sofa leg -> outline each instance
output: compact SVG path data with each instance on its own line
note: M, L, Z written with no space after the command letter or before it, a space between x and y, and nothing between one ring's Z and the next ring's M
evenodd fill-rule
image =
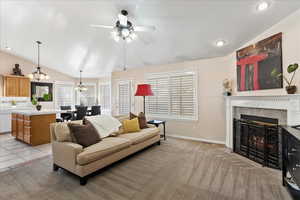
M159 145L162 143L159 141L156 143Z
M85 185L87 184L87 177L80 177L80 185L84 186Z
M59 166L55 164L53 164L53 171L58 171L59 170Z

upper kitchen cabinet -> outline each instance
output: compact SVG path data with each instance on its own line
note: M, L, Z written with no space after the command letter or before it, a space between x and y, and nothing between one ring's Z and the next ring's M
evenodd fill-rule
M26 77L14 76L5 76L4 79L4 96L9 97L30 97L30 79Z

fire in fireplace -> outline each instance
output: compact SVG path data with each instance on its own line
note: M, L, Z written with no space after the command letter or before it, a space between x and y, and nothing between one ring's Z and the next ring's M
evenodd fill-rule
M235 152L259 163L265 166L274 168L281 169L280 152L280 137L279 132L278 119L269 118L257 116L245 115L241 115L241 119L234 119L234 138L233 136L234 152Z

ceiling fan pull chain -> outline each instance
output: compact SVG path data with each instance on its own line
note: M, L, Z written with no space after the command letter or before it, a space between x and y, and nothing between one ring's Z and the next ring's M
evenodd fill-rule
M127 41L123 40L123 45L124 55L124 59L123 57L124 61L123 71L126 71L126 65L127 59L126 61L127 57L126 46L126 42Z

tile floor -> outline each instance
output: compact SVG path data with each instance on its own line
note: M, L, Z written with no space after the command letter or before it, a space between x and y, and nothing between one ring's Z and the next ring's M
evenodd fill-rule
M33 147L21 142L16 140L15 138L10 135L12 134L0 134L0 172L8 170L17 166L24 163L24 164L36 159L41 158L47 156L51 154L51 146L50 144L46 144Z

